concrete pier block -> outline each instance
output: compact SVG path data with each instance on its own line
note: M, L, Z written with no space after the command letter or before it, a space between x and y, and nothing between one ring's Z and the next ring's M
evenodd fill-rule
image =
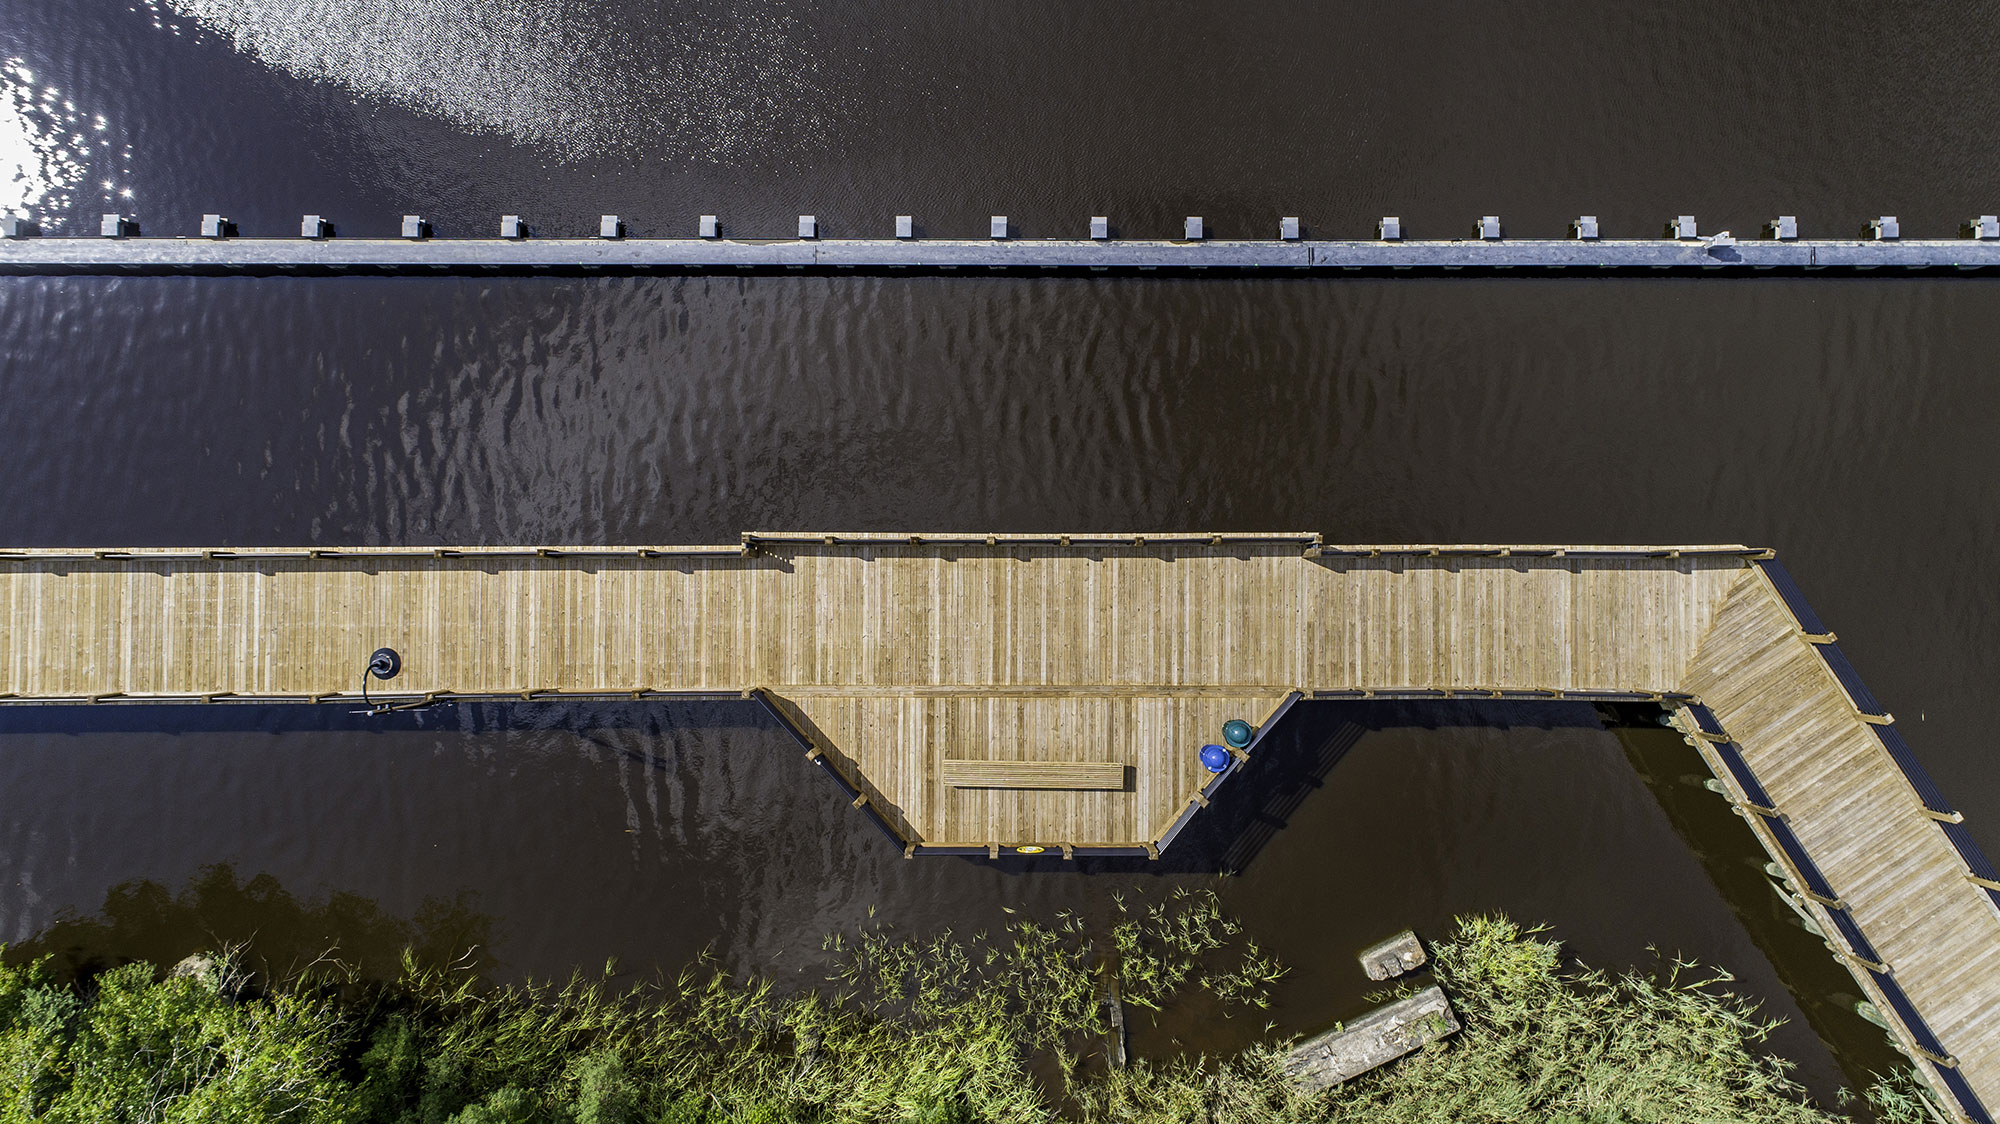
M700 237L706 239L714 239L719 237L719 220L717 215L701 215L699 219L698 229Z
M1312 1092L1328 1089L1458 1031L1460 1026L1443 991L1435 985L1408 998L1378 1009L1336 1030L1305 1041L1289 1054L1283 1067L1286 1074L1299 1088Z
M1869 236L1876 240L1896 240L1900 237L1898 219L1894 216L1882 216L1870 221L1867 225Z
M400 233L401 238L416 240L427 238L430 234L430 224L419 215L403 215Z
M2000 239L2000 217L1992 215L1975 216L1967 224L1968 235L1974 239L1987 240Z
M1368 978L1378 981L1392 979L1419 968L1427 962L1427 955L1420 941L1412 930L1406 930L1359 952L1358 958Z
M528 227L518 215L502 215L500 222L500 238L512 241L522 240L528 236Z
M1204 239L1205 235L1204 219L1200 216L1186 216L1184 224L1184 239L1190 241L1199 241Z
M205 238L218 239L230 237L234 230L234 224L224 216L212 213L203 215L201 225L201 236Z
M1666 225L1665 236L1669 238L1680 240L1693 240L1699 238L1696 220L1694 216L1688 215L1681 215L1669 220Z
M319 215L313 214L303 215L300 231L301 237L309 239L322 239L332 236L332 226Z
M915 236L913 215L898 215L896 219L895 231L897 239L910 239Z
M1498 216L1487 215L1480 218L1476 225L1476 237L1481 240L1499 240L1502 236L1502 229Z
M1006 216L1000 215L995 215L990 218L989 234L991 239L998 240L1003 240L1009 237L1008 220Z
M0 219L0 236L9 239L19 239L33 237L39 235L39 228L32 220L17 216L7 216Z
M798 221L798 239L813 239L818 237L817 218L812 215L800 215Z
M605 239L617 239L623 237L624 231L624 225L620 217L614 214L607 214L600 217L599 237Z
M1798 226L1796 216L1788 215L1780 215L1767 224L1766 228L1772 238L1779 240L1791 241L1798 239Z
M1090 223L1091 238L1095 240L1106 240L1110 238L1109 217L1101 216L1093 216Z
M119 214L105 214L101 216L100 236L110 238L123 238L136 232L136 224L129 217Z
M1378 238L1383 241L1397 241L1402 238L1402 234L1399 217L1391 216L1384 216L1378 222Z
M1584 215L1574 220L1571 225L1572 235L1576 240L1595 240L1599 238L1599 224L1596 216Z
M1299 217L1283 217L1280 221L1280 239L1288 241L1296 241L1301 239L1301 223Z

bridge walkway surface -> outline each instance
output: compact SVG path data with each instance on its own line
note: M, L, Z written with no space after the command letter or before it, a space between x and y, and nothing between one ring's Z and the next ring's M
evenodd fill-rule
M1317 535L930 535L757 533L726 546L39 550L0 551L0 702L358 702L370 652L397 649L403 670L381 687L394 706L460 699L728 697L756 699L908 854L1158 854L1259 746L1254 739L1216 776L1199 759L1234 717L1266 730L1303 698L1444 697L1657 701L1698 747L1905 1051L1960 1116L1984 1122L2000 1091L2000 880L1770 553L1744 547L1330 546Z

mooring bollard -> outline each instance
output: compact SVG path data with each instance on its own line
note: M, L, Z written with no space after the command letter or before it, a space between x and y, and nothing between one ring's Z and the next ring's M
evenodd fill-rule
M137 224L127 216L120 214L103 214L100 220L100 236L108 238L122 238L137 232Z
M600 217L599 237L603 239L617 239L623 237L624 227L619 215L607 214Z
M812 239L817 238L818 232L816 215L800 215L798 219L798 239Z
M1283 217L1280 221L1280 232L1279 236L1281 240L1290 241L1301 240L1301 223L1299 217Z
M910 239L914 237L914 223L913 216L907 215L898 215L895 221L895 236L899 239Z
M1090 235L1093 240L1108 240L1110 236L1109 219L1104 216L1093 216L1090 221Z
M995 215L990 217L990 226L989 230L990 238L994 240L1004 240L1009 237L1009 226L1007 217L1003 215Z
M527 227L519 215L502 215L500 222L500 238L508 240L521 240L527 237L528 231Z
M1968 236L1975 239L1984 240L2000 239L2000 218L1993 215L1982 215L1969 220L1967 224Z
M1665 236L1672 239L1681 240L1693 240L1699 238L1695 216L1681 215L1669 220L1666 225Z
M427 238L430 232L430 224L419 215L403 215L400 233L401 238L416 240Z
M1870 237L1877 241L1899 240L1899 226L1898 219L1894 216L1882 216L1870 221L1867 225L1867 230Z
M1766 225L1766 230L1773 239L1787 241L1796 240L1798 236L1798 226L1796 216L1788 215L1780 215Z
M233 230L234 224L224 216L212 213L203 215L200 228L202 237L210 239L221 239L229 237Z
M332 232L331 224L324 220L321 215L309 214L303 216L300 231L301 237L309 239L324 239L331 236Z
M1599 236L1599 224L1596 216L1582 215L1573 221L1571 225L1572 237L1579 240L1597 240Z
M1202 216L1186 216L1184 224L1184 239L1188 241L1202 241L1205 237L1205 228Z
M1498 216L1489 215L1479 218L1476 228L1476 235L1479 240L1490 241L1502 239L1502 229Z
M1384 241L1399 241L1402 237L1400 218L1393 216L1385 216L1378 220L1378 239Z

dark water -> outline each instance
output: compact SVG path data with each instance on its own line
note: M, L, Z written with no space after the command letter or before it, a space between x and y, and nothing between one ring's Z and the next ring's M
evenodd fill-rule
M774 277L580 280L8 280L0 286L0 541L16 545L726 541L742 529L1310 529L1342 541L1742 542L1777 547L1986 848L2000 851L2000 778L1987 753L2000 626L1994 579L2000 287L1980 279L1258 280ZM86 0L10 0L0 34L11 126L51 151L60 127L91 137L92 152L36 165L46 225L88 230L109 201L169 234L220 208L250 233L287 233L310 210L354 233L386 233L419 209L444 233L485 233L502 210L572 233L615 210L637 234L688 233L702 211L745 233L781 233L805 210L831 235L882 232L903 211L937 234L978 234L1001 211L1028 237L1075 232L1095 212L1132 234L1166 234L1197 212L1221 235L1262 234L1284 213L1321 233L1358 235L1392 212L1416 235L1450 234L1496 210L1516 233L1555 233L1580 210L1629 237L1681 212L1742 233L1782 209L1812 233L1841 234L1886 211L1923 236L2000 207L1996 27L1977 6L1753 8L1725 4L1472 6L948 5L882 9L643 4L579 12L520 73L563 75L609 51L631 65L543 104L454 76L485 33L433 27L409 41L459 43L404 95L367 83L401 52L327 22L331 82L264 65L170 8ZM385 729L320 711L0 713L0 937L155 958L252 931L305 948L321 928L374 953L413 933L481 936L496 974L558 974L614 956L634 970L676 966L708 946L729 966L812 974L822 933L880 918L911 932L999 926L1008 908L1105 916L1113 893L1211 884L1296 971L1276 1021L1310 1030L1361 1006L1357 947L1411 923L1435 935L1453 913L1494 908L1550 923L1579 953L1608 965L1653 963L1649 945L1727 964L1791 1026L1780 1043L1823 1095L1841 1081L1824 1036L1853 1072L1882 1064L1878 1034L1842 1010L1816 941L1788 937L1734 824L1683 806L1678 769L1584 715L1534 715L1504 729L1377 715L1233 878L1216 876L1228 839L1154 867L905 862L754 713L729 708L444 710ZM1319 713L1287 736L1306 763L1354 717ZM1240 1041L1256 1027L1167 1027L1141 1043ZM178 891L214 862L234 866L175 903L136 880ZM500 23L537 5L472 3Z

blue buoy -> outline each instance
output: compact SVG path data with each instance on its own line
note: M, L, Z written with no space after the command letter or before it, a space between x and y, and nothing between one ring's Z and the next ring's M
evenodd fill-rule
M1212 773L1222 773L1228 768L1231 758L1227 749L1223 745L1210 744L1203 747L1200 754L1201 761L1205 768Z
M1224 740L1229 746L1239 749L1247 747L1254 737L1254 728L1243 719L1231 719L1223 725Z

